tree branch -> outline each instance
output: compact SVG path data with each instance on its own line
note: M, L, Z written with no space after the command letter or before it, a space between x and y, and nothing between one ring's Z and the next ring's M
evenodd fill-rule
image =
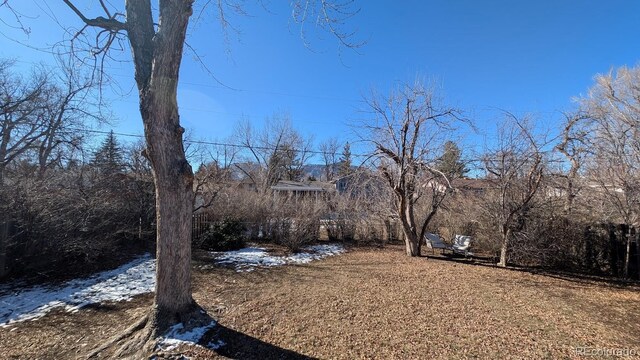
M113 18L106 18L101 16L94 18L89 18L84 15L70 0L63 0L64 3L83 21L86 25L103 28L103 29L113 31L115 32L123 30L127 30L127 24ZM102 3L102 0L101 3L107 14L109 17L109 13Z

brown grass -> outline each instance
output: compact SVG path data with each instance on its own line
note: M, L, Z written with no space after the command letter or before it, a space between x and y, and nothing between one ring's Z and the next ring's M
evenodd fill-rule
M389 247L383 250L357 249L346 254L301 266L289 266L238 274L230 269L195 270L194 297L220 324L211 338L222 339L227 345L216 352L200 348L180 349L191 358L291 358L354 359L461 358L578 358L574 347L629 348L640 351L640 288L631 286L619 287L601 282L566 279L471 264L467 262L405 257L400 247ZM86 309L74 314L56 312L36 321L19 324L10 329L0 329L0 358L77 358L135 321L151 302L151 295L146 295L127 302Z

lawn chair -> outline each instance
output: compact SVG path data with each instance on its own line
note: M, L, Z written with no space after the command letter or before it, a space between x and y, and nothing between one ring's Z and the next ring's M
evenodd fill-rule
M474 255L469 249L473 239L469 236L459 235L455 235L454 242L451 248L454 254L458 254L467 257L471 257Z
M445 250L449 250L453 251L452 247L443 242L442 238L439 235L431 233L427 233L424 235L424 239L427 247L428 248L432 249L432 254L435 254L435 249L441 249L441 255L444 251Z

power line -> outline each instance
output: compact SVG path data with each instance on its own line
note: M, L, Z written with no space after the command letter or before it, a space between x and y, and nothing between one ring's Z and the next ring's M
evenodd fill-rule
M255 115L242 113L232 113L228 112L205 109L194 108L182 106L178 106L180 110L185 110L199 112L214 114L242 117L259 118L259 115ZM304 120L301 122L307 123L329 125L334 125L336 124L325 121ZM113 101L115 101L132 104L139 104L139 102L130 100L121 99L117 99Z
M229 147L260 150L270 150L274 151L283 150L282 148L263 146L254 146L243 144L237 144L198 140L187 140L189 139L183 141L188 144L192 144ZM304 152L319 155L333 155L333 153L307 149L286 149L288 150ZM107 135L111 133L111 131L105 131L85 129L69 129L75 131ZM128 137L140 138L144 139L144 135L136 134L113 132L114 135ZM353 154L352 152L351 156L358 157L366 157L371 155L359 154Z
M192 144L227 147L247 149L276 151L283 150L282 148L267 146L254 146L243 144L237 144L200 140L187 140L189 139L183 141L188 144ZM289 150L301 152L303 151L310 154L321 155L338 155L336 153L307 149L287 149ZM112 133L111 131L106 131L74 128L73 128L68 130L82 132L93 133L105 135ZM489 160L501 160L498 158L492 158L480 157L478 158L470 158L460 159L463 161L472 163L475 162L483 162ZM113 132L114 135L126 137L131 137L143 139L146 138L141 134L137 134ZM358 154L351 153L351 156L367 158L372 156L372 154ZM547 162L552 163L564 163L560 160L548 159ZM544 150L539 153L546 154L553 153L553 150Z

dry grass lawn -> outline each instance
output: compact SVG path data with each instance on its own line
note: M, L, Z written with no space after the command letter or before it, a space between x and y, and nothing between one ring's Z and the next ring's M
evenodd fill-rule
M356 359L507 358L533 358L537 359L580 358L575 352L575 347L626 348L640 352L640 289L636 286L620 287L606 283L540 275L520 271L499 269L467 262L405 257L400 247L392 246L383 249L355 249L346 254L300 266L290 266L240 273L222 268L194 271L194 298L220 323L215 332L207 335L213 339L222 339L227 345L215 352L200 348L180 349L190 358L283 359L291 358ZM0 329L0 358L75 358L81 356L134 321L151 302L151 295L144 295L128 303L109 304L84 310L76 314L54 313L36 321L19 324L9 329Z

